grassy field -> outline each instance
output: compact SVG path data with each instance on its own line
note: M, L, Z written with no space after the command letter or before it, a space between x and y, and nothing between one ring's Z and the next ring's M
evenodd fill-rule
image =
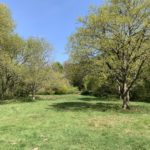
M23 103L16 102L5 104L0 104L0 150L150 150L150 103L131 103L131 110L124 111L120 108L121 102L114 99L102 99L88 96L72 95L67 95L65 96L43 96L38 100L34 102L21 102Z

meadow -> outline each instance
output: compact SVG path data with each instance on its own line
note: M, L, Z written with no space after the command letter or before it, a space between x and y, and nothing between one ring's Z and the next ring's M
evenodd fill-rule
M142 102L131 102L131 110L121 110L121 101L114 98L98 98L90 96L74 95L56 95L54 96L39 96L37 100L33 101L24 100L21 102L17 100L8 101L0 104L0 150L150 150L150 104Z

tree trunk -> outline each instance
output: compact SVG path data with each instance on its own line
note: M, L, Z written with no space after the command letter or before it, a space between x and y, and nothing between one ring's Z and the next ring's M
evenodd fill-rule
M122 107L124 110L129 109L130 109L129 105L130 97L130 92L128 91L127 93L127 85L125 82L124 86L123 91L121 98L122 96L123 103Z
M33 90L32 93L32 100L35 100L35 90Z
M125 109L123 110L130 109L129 105L129 101L128 96L127 94L125 97L124 95L123 102L122 108Z
M119 84L118 88L118 92L120 100L122 99L121 96L121 88Z
M1 88L1 99L4 100L6 91L7 88L5 86L3 81L2 79Z

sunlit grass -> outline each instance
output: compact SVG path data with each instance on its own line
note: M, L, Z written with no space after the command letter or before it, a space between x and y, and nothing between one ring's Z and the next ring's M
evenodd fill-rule
M31 102L18 102L18 100L12 103L0 105L0 150L52 150L120 150L150 150L150 104L146 103L131 103L131 110L125 111L121 110L121 102L115 99L102 99L88 96L72 95L60 95L56 96L38 96L39 100Z

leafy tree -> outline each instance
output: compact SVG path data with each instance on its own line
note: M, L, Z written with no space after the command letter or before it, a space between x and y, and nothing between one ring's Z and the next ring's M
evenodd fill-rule
M18 61L18 57L21 53L23 46L23 40L16 34L14 34L14 23L11 17L11 13L10 12L6 6L2 4L0 4L0 44L0 98L2 99L6 96L4 95L10 91L12 92L14 86L16 81L18 80L18 78L16 74Z
M139 77L135 85L134 84L134 88L131 91L131 98L136 101L141 101L150 102L150 92L149 94L150 88L150 71L149 62L150 64L149 59L150 61L149 56L150 56L148 53L148 60L145 62L142 72Z
M7 36L8 35L13 32L14 28L14 23L12 19L11 14L9 10L6 5L2 4L0 4L0 21L1 19L0 24L0 41L1 43L5 41L5 39Z
M22 65L24 66L23 70L24 78L25 83L28 85L28 88L31 92L33 100L34 98L35 100L35 95L39 88L41 88L42 85L47 78L48 74L48 70L49 68L47 66L48 62L47 61L47 53L52 50L50 44L43 39L35 38L29 38L27 42L27 48L26 55L28 56L26 62Z
M18 59L22 54L23 50L24 52L25 45L24 40L23 40L17 35L10 35L5 41L2 46L0 60L0 82L1 88L0 92L1 94L1 98L4 98L6 92L7 92L7 94L9 89L9 94L12 94L16 84L17 84L19 80L19 76L20 60Z
M63 73L64 69L63 65L59 62L56 62L52 63L52 69L58 72Z
M70 80L71 84L79 88L80 91L81 89L82 94L90 94L100 96L100 95L102 96L104 95L104 91L101 90L104 85L105 83L105 87L108 87L111 85L108 86L108 79L110 82L110 78L108 73L106 69L103 64L104 64L100 56L92 58L87 55L86 58L80 60L79 57L76 59L71 61L66 62L64 66L65 73L67 78ZM105 94L106 96L106 91ZM78 61L76 60L78 59ZM108 89L107 91L109 91ZM101 91L101 94L100 92Z
M44 40L45 39L34 38L30 38L26 41L14 32L14 23L9 10L6 5L0 4L0 99L4 99L7 96L11 97L16 96L21 96L21 95L25 96L29 94L30 92L32 95L33 99L35 99L35 94L36 92L43 84L49 77L49 70L51 69L48 65L51 52L52 48L49 43Z
M79 90L82 90L84 87L83 78L85 77L86 73L85 69L84 71L83 69L83 65L82 63L82 67L80 63L78 63L66 62L64 65L64 69L66 78L69 80L72 85L79 88Z
M146 59L147 59L147 53L150 48L149 44L150 30L150 2L147 0L110 0L108 4L103 6L99 8L95 8L93 7L89 15L83 18L78 18L82 25L77 31L70 39L71 56L76 62L78 58L85 59L85 56L93 57L101 55L102 59L109 70L109 72L116 82L118 84L120 96L123 101L123 108L128 110L129 104L130 92L139 76Z

